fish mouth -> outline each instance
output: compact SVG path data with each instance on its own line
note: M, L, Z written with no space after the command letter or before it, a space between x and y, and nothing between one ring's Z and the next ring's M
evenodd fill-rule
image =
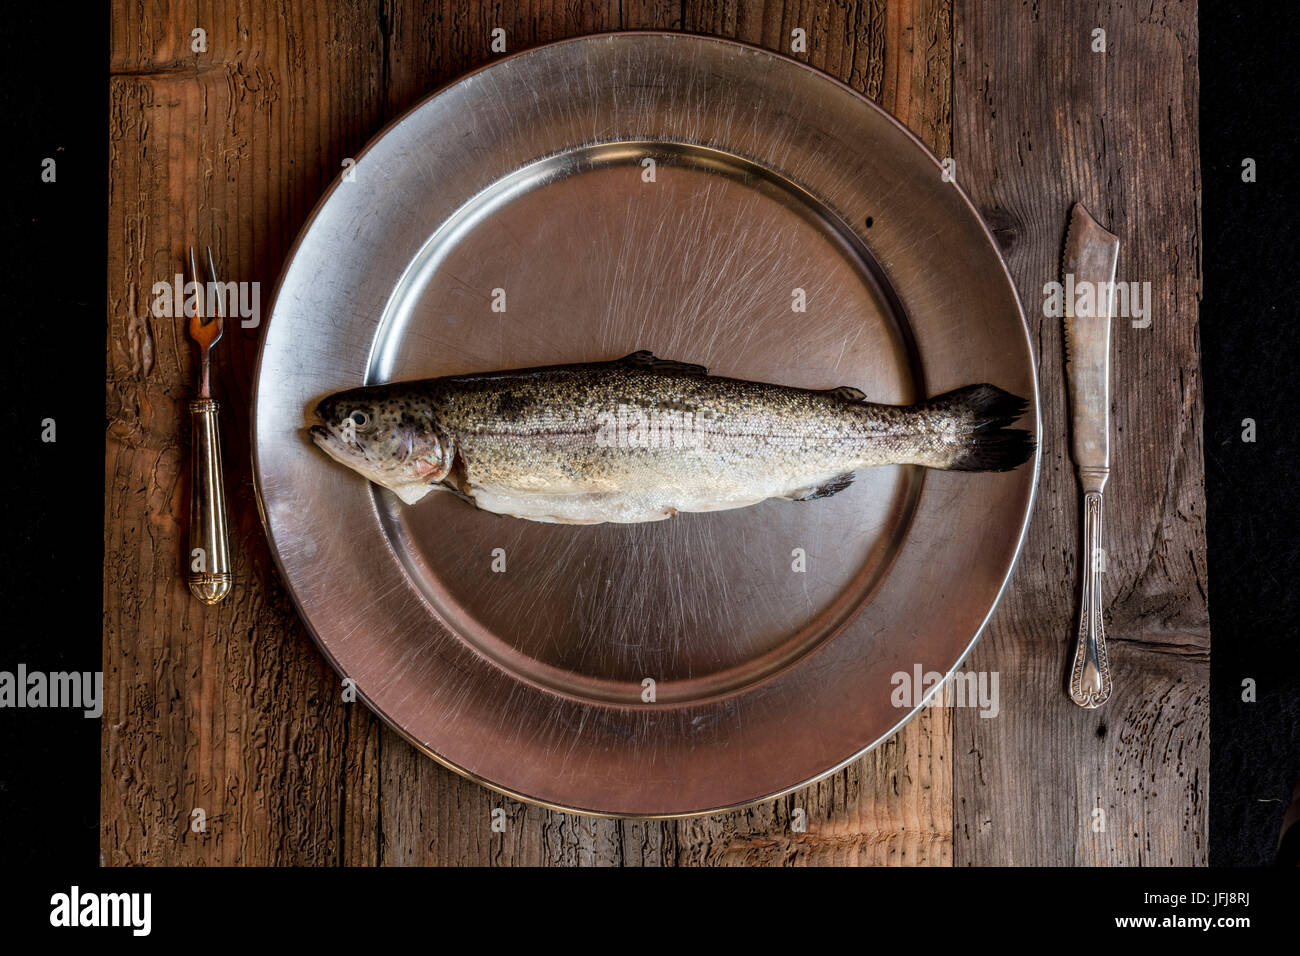
M319 447L327 451L341 451L346 445L330 428L322 424L316 424L308 427L308 432L313 442Z
M310 426L307 430L314 444L332 458L350 467L356 467L357 462L365 460L365 454L360 447L347 441L332 428L322 424L316 424Z

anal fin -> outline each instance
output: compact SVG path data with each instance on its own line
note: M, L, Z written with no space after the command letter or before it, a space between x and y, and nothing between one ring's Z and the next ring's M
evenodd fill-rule
M855 478L855 473L849 472L838 476L820 485L811 488L792 496L792 500L801 501L807 501L830 497L848 488Z

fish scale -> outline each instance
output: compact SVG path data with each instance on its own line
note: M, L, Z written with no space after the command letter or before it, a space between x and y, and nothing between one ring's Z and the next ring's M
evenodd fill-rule
M484 510L532 520L579 524L662 520L676 514L741 508L770 498L813 500L843 491L859 469L881 465L913 465L963 471L1006 471L1027 461L1035 448L1029 432L1005 427L1025 411L1026 401L988 384L967 386L912 406L872 404L853 386L814 390L714 376L701 366L661 359L642 350L611 362L550 366L364 387L333 394L317 404L312 437L330 456L413 504L433 490L452 490Z

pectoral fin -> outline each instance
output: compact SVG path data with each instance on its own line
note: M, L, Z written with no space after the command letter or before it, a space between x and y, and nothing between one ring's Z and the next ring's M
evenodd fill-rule
M437 489L439 485L420 482L411 482L397 485L386 486L406 504L411 505L419 501L429 493Z

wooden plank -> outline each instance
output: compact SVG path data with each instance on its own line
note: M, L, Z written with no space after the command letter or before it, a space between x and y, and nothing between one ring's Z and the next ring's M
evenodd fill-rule
M179 320L151 316L151 285L176 273L187 243L211 244L227 280L260 282L263 306L291 241L339 162L376 128L380 112L370 50L379 42L369 7L332 7L328 16L267 3L239 11L203 7L196 21L183 5L123 5L115 11L108 99L111 122L104 629L106 702L103 725L101 856L105 864L330 864L366 855L361 839L345 845L341 822L345 808L376 800L374 717L341 702L339 680L310 641L276 576L254 505L248 454L248 396L259 333L231 322L216 354L214 389L223 403L223 436L235 586L225 604L207 610L191 598L184 581L188 516L188 402L196 366ZM204 28L207 52L191 51L191 29ZM195 809L205 813L205 831L193 829Z
M380 863L399 865L522 865L567 864L612 865L625 862L621 823L611 820L590 820L524 805L474 784L422 755L390 728L381 730L383 777L380 800L383 829ZM383 107L386 120L401 114L434 90L466 72L521 49L572 36L619 29L618 4L542 4L540 8L514 4L459 3L384 4L378 25L385 35ZM655 827L656 838L649 840L644 862L664 863L663 846L671 844L672 826ZM493 29L505 30L505 53L491 50ZM348 828L369 826L370 821L363 817L345 822Z
M420 756L394 733L384 728L383 862L410 864L637 864L757 862L951 862L951 757L949 712L936 710L909 725L892 742L819 786L758 808L705 821L629 822L590 820L519 804L478 787ZM819 4L787 10L779 4L708 11L685 4L686 30L729 36L789 52L791 30L802 25L809 33L810 63L826 70L832 60L844 80L906 112L941 155L947 155L950 109L949 12L942 4L903 4L891 19L878 4L862 16L828 17ZM534 43L592 31L557 21L548 33L537 19L521 20L503 12L490 23L466 8L454 6L444 11L445 31L432 35L423 28L428 16L395 15L390 24L387 111L391 117L419 100L429 90L491 59L488 34L494 25ZM624 10L623 29L672 26L671 10L652 5ZM809 821L807 833L791 831L789 816L798 807ZM504 811L504 833L491 830L492 810ZM848 55L837 38L847 30L853 38ZM601 30L617 25L596 19Z
M915 864L952 865L952 711L937 707L918 716L883 745L825 780L774 802L731 814L685 821L680 826L681 864L804 864L865 865ZM942 158L951 154L951 12L948 4L923 0L897 2L832 5L813 3L766 4L686 3L685 29L752 42L791 56L792 30L803 27L809 40L807 53L793 55L845 82L895 113ZM793 828L800 818L807 830Z
M1196 9L1190 4L1143 8L1105 2L1091 6L962 4L955 15L954 138L957 175L998 235L1020 290L1038 349L1044 415L1043 468L1036 510L1020 564L1004 601L967 668L1000 672L1002 716L987 720L968 710L956 713L956 861L960 864L1205 864L1206 852L1209 642L1197 310L1200 248ZM1108 489L1106 603L1115 692L1102 710L1080 711L1062 692L1075 610L1079 532L1078 495L1067 443L1061 321L1042 317L1043 284L1056 278L1067 212L1077 198L1121 238L1119 280L1150 282L1154 313L1147 329L1122 319L1114 324L1112 476ZM1092 52L1093 30L1105 30L1106 52ZM1104 812L1105 832L1094 830L1096 808Z

